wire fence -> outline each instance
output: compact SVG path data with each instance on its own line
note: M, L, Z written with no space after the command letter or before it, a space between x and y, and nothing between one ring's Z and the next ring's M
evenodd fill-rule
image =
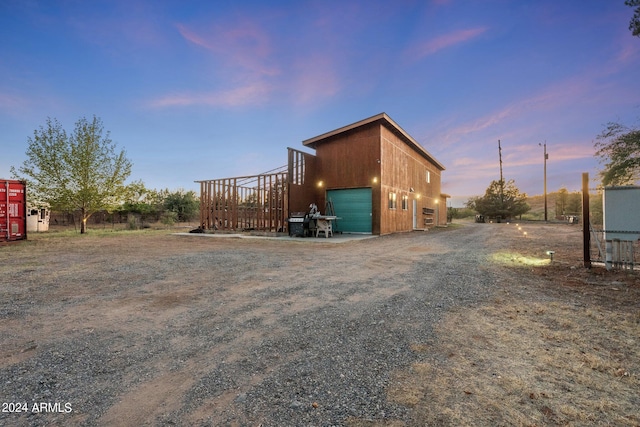
M632 269L640 267L640 241L637 237L640 233L640 231L610 230L606 230L599 228L591 228L590 251L590 258L592 263L605 264L608 259L613 268ZM615 235L615 239L610 238L611 235ZM606 236L609 232L609 237Z

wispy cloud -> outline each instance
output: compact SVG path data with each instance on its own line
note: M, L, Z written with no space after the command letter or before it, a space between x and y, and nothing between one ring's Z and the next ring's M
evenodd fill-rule
M313 49L309 52L295 50L292 54L279 44L275 34L269 33L258 19L243 18L243 20L214 25L209 27L178 24L177 29L182 38L190 44L202 49L217 64L215 74L211 78L211 85L230 89L207 91L204 95L195 91L170 94L152 100L149 105L156 108L197 105L219 107L236 107L244 105L260 105L276 99L290 99L295 105L307 105L337 94L341 88L335 52L325 49Z
M459 30L438 36L438 37L418 43L410 47L405 55L413 60L418 60L433 54L441 50L464 43L479 36L487 31L487 27L478 27L469 29Z
M220 65L212 75L208 84L219 89L206 88L200 91L195 89L170 93L151 100L146 104L153 108L201 106L228 108L261 105L268 101L279 84L273 79L281 73L271 60L272 51L270 37L258 24L249 20L203 28L196 28L182 24L176 26L179 33L188 43L203 49L215 61Z
M519 109L520 105L511 105L487 115L478 118L470 122L461 125L451 130L450 135L456 135L456 139L462 136L479 132L503 122L513 115L515 111Z
M272 51L270 37L259 25L249 20L245 20L234 25L222 26L216 26L210 29L196 30L181 24L177 24L177 29L184 39L191 43L208 50L220 60L224 66L246 73L251 73L255 75L270 76L278 74L279 70L269 62Z
M506 176L516 179L517 184L527 185L527 191L536 192L535 179L529 178L543 163L543 148L537 143L544 143L544 139L538 140L545 133L545 129L557 129L562 123L571 121L576 105L596 104L600 102L600 88L595 77L590 74L568 78L552 84L527 96L514 100L507 105L466 121L457 121L447 117L432 135L424 139L437 146L433 153L447 166L445 192L458 193L481 193L482 189L473 183L497 179L498 163L497 139L502 139L502 153ZM594 163L594 150L590 139L581 140L574 137L556 140L548 145L550 170L561 168L568 173L569 166L581 165L580 169L589 170ZM467 152L475 152L475 156L469 156ZM577 121L584 121L584 117L578 117ZM556 130L558 136L563 135Z
M594 157L595 149L592 147L587 148L584 141L564 141L560 144L548 144L547 149L549 160L555 162L560 162L586 159L590 159ZM518 167L520 166L537 165L542 163L544 154L543 148L538 144L524 144L510 147L509 148L510 152L506 159L514 166Z
M314 54L308 57L301 58L293 68L295 74L292 85L292 90L293 102L299 105L303 105L333 96L340 91L340 80L336 73L332 57L325 54Z
M1 109L8 113L13 112L17 110L21 110L25 108L29 105L29 101L22 97L8 93L4 93L0 92L0 109Z
M625 65L633 60L637 57L640 50L636 44L626 42L621 46L616 59L621 63Z
M467 156L445 158L441 159L448 168L443 176L443 192L453 195L459 205L471 195L481 195L490 181L499 179L499 162L497 144L496 140L496 145L489 148L482 153L476 149L478 155L473 157ZM593 154L593 149L588 149L582 140L549 145L547 151L549 155L548 168L549 183L552 189L557 189L564 185L573 189L580 178L580 173L586 170L592 170L596 163ZM519 145L503 144L503 166L505 179L514 179L518 187L523 191L532 194L542 194L542 182L543 148L535 144L523 144ZM558 175L563 179L553 178Z
M485 133L496 133L506 137L505 132L515 132L510 136L515 137L530 132L531 128L540 125L539 121L559 110L567 115L566 107L578 104L594 103L598 102L598 91L597 86L590 77L579 76L566 79L560 82L552 84L541 90L523 98L517 99L502 107L486 114L456 125L452 120L447 119L440 129L426 139L436 141L442 146L449 146Z
M207 93L193 93L187 92L176 94L172 94L157 98L149 102L149 106L153 108L198 106L221 107L229 108L250 105L259 105L263 103L272 89L267 84L258 81L254 83L227 90Z

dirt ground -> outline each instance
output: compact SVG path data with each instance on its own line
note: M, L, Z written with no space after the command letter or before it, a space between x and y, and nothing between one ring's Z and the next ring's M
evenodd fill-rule
M410 369L396 373L396 384L389 389L391 398L413 407L418 415L416 425L544 426L551 425L589 426L594 425L640 426L640 293L640 271L606 270L603 266L583 267L582 233L579 227L554 224L525 223L502 228L503 249L491 255L503 269L498 270L497 292L487 301L474 307L462 307L451 311L437 327L437 338L433 343L417 346L414 350L425 355L425 361L414 364ZM553 262L541 258L549 250L555 250Z
M580 227L563 224L463 224L422 233L409 233L344 243L177 236L168 231L107 232L70 236L60 232L34 236L28 241L0 247L0 372L2 408L0 425L279 425L344 425L351 426L484 425L607 425L640 426L640 273L583 268ZM353 381L379 391L379 403L328 411L331 392L318 385L309 402L296 398L279 407L284 389L296 386L301 371L288 372L317 351L335 354L334 367L361 366L365 373L373 364L343 361L330 342L339 338L334 332L371 315L371 309L391 312L368 323L380 328L379 340L398 340L392 356L379 355L372 377L385 379L371 385L359 377ZM416 265L465 251L456 240L472 234L480 241L468 249L484 257L478 274L492 276L491 284L453 301L427 308L435 313L421 318L411 313L412 324L401 326L404 297L415 284ZM349 373L345 371L330 384L348 387ZM420 292L438 292L438 277ZM347 335L354 340L362 334L360 329ZM386 413L369 408L390 405ZM374 331L363 342L370 343L378 332ZM556 251L551 263L545 251ZM357 389L344 391L345 395L357 395ZM354 375L368 376L354 367ZM315 323L318 343L312 339ZM296 338L292 324L301 332Z

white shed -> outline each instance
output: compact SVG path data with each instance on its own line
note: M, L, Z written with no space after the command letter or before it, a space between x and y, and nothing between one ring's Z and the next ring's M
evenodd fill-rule
M635 255L635 245L640 237L640 186L618 186L616 187L605 187L603 194L603 216L604 238L606 247L605 254L605 264L607 269L618 266L625 268L633 268Z
M41 204L35 205L29 204L27 210L27 232L45 232L49 230L50 211L49 207Z
M611 240L615 239L624 240L630 240L634 241L640 239L640 186L617 186L615 187L605 187L603 194L603 222L605 234L605 240Z

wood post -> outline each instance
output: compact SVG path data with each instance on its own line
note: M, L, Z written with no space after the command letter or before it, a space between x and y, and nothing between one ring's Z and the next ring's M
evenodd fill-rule
M591 268L590 247L590 224L589 201L589 177L588 173L582 173L582 200L583 246L584 268Z

